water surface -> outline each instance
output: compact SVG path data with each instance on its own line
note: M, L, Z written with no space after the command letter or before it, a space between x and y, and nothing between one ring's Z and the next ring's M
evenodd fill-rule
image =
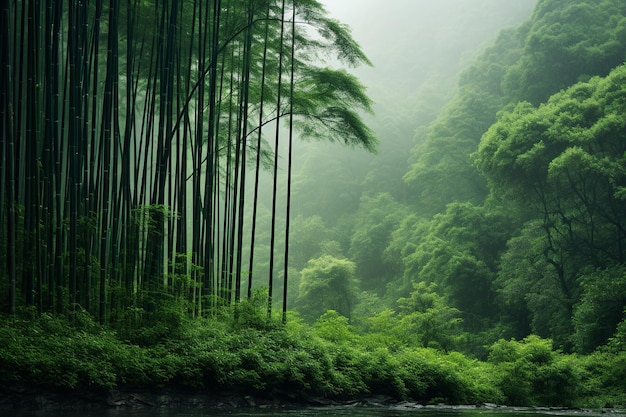
M379 407L344 406L338 407L314 407L285 409L267 408L245 409L187 409L183 410L161 409L119 409L68 411L59 410L49 411L0 411L0 417L132 417L268 417L272 416L285 417L309 417L313 416L332 417L336 416L357 417L503 417L626 417L626 413L618 410L598 411L576 410L535 409L499 407L494 409L481 407L427 407L401 406Z

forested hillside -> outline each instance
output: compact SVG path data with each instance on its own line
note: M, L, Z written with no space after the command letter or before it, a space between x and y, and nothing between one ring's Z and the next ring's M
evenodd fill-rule
M438 25L389 6L388 15L413 22L412 31L388 44L365 34L363 50L348 27L333 18L319 1L217 1L95 3L54 3L44 10L35 2L3 3L0 30L1 169L0 284L0 393L7 404L26 387L60 390L70 396L86 390L104 397L113 390L172 388L214 394L226 392L305 402L313 397L340 400L376 395L428 403L626 407L626 64L626 5L610 0L473 1L466 14L452 13L458 2L446 0L429 9ZM365 28L383 18L368 11L373 2L364 0L358 12ZM420 23L430 36L418 38Z
M403 314L398 299L432 291L442 297L445 305L457 311L460 328L467 333L453 348L481 355L482 347L502 338L521 338L534 334L553 340L560 349L585 353L605 344L624 318L623 264L624 260L624 129L621 66L625 58L625 8L615 3L583 1L567 2L539 1L528 21L504 31L461 73L455 96L426 128L420 127L423 120L415 119L416 136L402 183L389 181L383 170L395 171L400 163L376 166L362 177L350 206L342 205L342 196L336 196L334 212L347 213L351 224L333 228L332 220L314 226L328 215L322 213L303 222L303 242L310 248L313 227L322 246L334 233L346 259L354 263L355 278L353 310L349 316L354 323L362 322L361 314ZM303 303L310 285L310 268L318 268L318 258L302 269ZM394 144L402 142L382 129Z

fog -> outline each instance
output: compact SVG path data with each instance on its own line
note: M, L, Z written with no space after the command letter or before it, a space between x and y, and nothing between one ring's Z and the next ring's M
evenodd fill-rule
M501 29L515 25L529 16L537 0L504 1L500 0L394 0L383 2L376 0L327 0L322 2L326 7L330 15L351 28L353 35L373 64L373 68L360 68L354 71L369 86L375 102L393 95L406 98L429 79L441 81L445 77L445 87L455 87L457 73L468 64L474 56L495 39Z
M365 115L368 124L376 133L380 142L377 155L371 155L361 150L349 149L333 143L297 144L296 163L299 181L295 185L294 203L302 216L319 215L332 225L339 217L355 212L363 196L403 189L403 176L408 168L411 149L423 139L429 125L454 96L460 72L469 65L475 57L495 40L501 29L517 25L529 17L537 0L504 1L500 0L395 0L384 2L377 0L325 0L325 4L330 16L349 26L355 39L361 46L373 65L349 70L361 79L374 103L372 115Z

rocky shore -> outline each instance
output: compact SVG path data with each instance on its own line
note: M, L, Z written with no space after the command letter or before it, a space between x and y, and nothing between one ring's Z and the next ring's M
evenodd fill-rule
M400 402L388 396L372 396L355 399L340 400L287 393L271 396L266 396L259 394L252 395L233 392L212 393L173 388L159 388L151 389L126 387L107 391L88 389L62 390L43 387L35 387L16 384L9 386L0 386L0 413L12 410L39 410L46 411L75 410L163 408L176 409L276 409L282 408L359 406L366 407L383 407L408 410L425 408L494 410L502 412L510 412L531 411L564 416L581 415L588 417L607 415L618 417L626 417L626 410L607 407L599 410L546 407L511 407L495 404L464 405L452 406L443 404L435 405L426 405L418 402L406 401Z
M365 405L389 405L397 402L390 397L378 396L355 400L344 401L286 393L270 396L266 396L258 393L253 395L234 392L205 392L174 388L157 388L153 389L126 387L113 389L109 391L87 389L63 390L54 388L38 387L16 384L9 386L0 386L0 410L70 410L116 408L170 408L174 409L197 408L213 409L238 408L276 408L310 406L334 406L361 403Z

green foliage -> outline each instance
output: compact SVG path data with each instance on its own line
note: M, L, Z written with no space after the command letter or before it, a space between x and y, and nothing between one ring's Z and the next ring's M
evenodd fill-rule
M304 268L309 260L321 256L322 246L330 240L331 232L319 215L308 217L298 215L294 221L294 225L292 232L290 254L290 265L298 269ZM337 256L341 254L331 254Z
M606 78L594 78L585 83L580 83L552 97L545 105L535 108L528 103L520 103L513 111L502 113L498 120L483 137L477 155L477 163L481 170L490 180L496 191L517 200L529 199L533 202L541 203L541 194L551 193L564 202L571 199L578 204L586 204L584 198L594 189L601 191L606 198L613 198L623 176L618 162L623 158L623 144L621 140L624 128L623 120L617 117L624 102L623 86L626 69L620 66Z
M356 352L355 359L353 364L359 371L360 375L369 393L378 393L396 398L403 399L408 398L404 382L399 371L400 367L399 361L385 348L379 348L371 352L364 353L364 351Z
M556 0L540 1L531 20L522 56L516 64L509 68L503 82L506 90L509 102L527 100L535 104L546 101L552 94L577 82L582 78L595 75L605 76L612 68L623 63L623 51L626 40L623 35L626 18L624 9L618 4L609 0L598 1L586 0L577 0L565 4Z
M328 255L325 255L319 258L310 260L307 267L301 271L301 275L297 307L303 318L313 321L328 310L335 310L340 314L349 318L356 301L357 289L357 282L355 278L355 266L353 262Z
M362 321L359 327L365 333L362 337L362 342L374 348L383 347L396 351L406 348L415 347L427 347L444 351L448 351L459 348L464 337L461 327L460 311L447 305L443 297L437 293L437 285L433 283L427 284L423 282L415 285L409 297L397 299L398 312L391 309L385 309Z
M548 0L540 1L530 21L504 32L461 76L457 96L426 132L422 129L405 179L418 198L412 206L420 220L407 219L393 233L386 255L400 260L405 278L394 287L403 289L405 297L410 290L409 282L437 282L449 305L461 310L465 329L492 335L511 335L522 338L532 333L551 338L561 348L590 352L612 335L623 308L622 299L606 290L594 290L583 271L601 269L623 263L624 221L624 143L623 94L624 78L623 57L625 9L613 2L580 0L568 3ZM620 281L616 275L601 282ZM499 325L489 318L502 317Z
M421 228L422 234L411 252L409 247L405 248L404 263L406 280L438 283L441 294L445 296L447 303L461 311L465 328L470 331L480 331L488 325L496 309L494 281L499 266L498 261L503 246L514 225L501 207L477 206L467 203L450 203L445 212L434 216L426 229Z
M497 378L496 384L501 390L507 404L518 405L571 406L575 404L577 400L578 391L581 381L575 365L572 361L554 351L550 340L542 339L536 336L531 336L520 342L513 340L507 341L501 340L492 345L489 355L489 362L495 365Z
M596 77L576 85L551 97L547 103L536 108L527 103L521 103L510 112L502 113L498 122L484 135L477 153L477 163L492 185L493 192L539 214L528 220L520 236L510 240L508 253L504 255L499 279L505 292L511 295L526 287L527 294L513 302L519 306L525 304L531 315L531 327L534 332L553 339L562 347L571 348L572 320L575 305L579 304L576 323L581 332L578 336L577 347L585 351L591 350L609 336L613 330L602 330L603 337L591 337L584 321L593 319L588 303L581 301L581 294L593 292L593 284L583 276L588 269L601 269L624 262L623 247L626 214L620 192L626 182L624 167L624 133L626 129L621 113L626 99L623 86L626 75L626 67L620 66L604 78ZM618 321L611 319L613 327ZM589 292L584 288L589 283Z
M337 312L329 311L310 327L293 315L287 326L257 327L254 320L247 327L243 308L237 326L228 320L233 314L184 322L176 335L146 346L139 346L119 339L115 333L95 323L89 315L78 312L73 320L48 314L2 320L0 336L4 342L0 347L0 382L43 386L57 389L101 392L106 389L126 386L155 390L166 387L201 389L211 393L230 392L255 393L269 397L304 398L317 395L340 399L366 395L385 394L399 400L409 399L425 403L469 404L487 402L524 405L556 405L597 406L625 404L623 372L626 368L626 355L622 352L599 351L587 357L564 355L553 350L550 340L530 337L520 342L499 340L490 348L489 362L481 362L458 353L407 346L387 347L385 339L378 339L378 344L368 335L361 335ZM373 322L371 332L384 332L400 323L393 315L381 313Z
M353 311L351 322L355 327L358 327L361 332L367 332L367 329L370 327L369 322L370 319L386 309L386 304L376 293L369 291L361 291L357 298L357 303Z
M119 316L114 328L122 338L143 346L152 345L166 338L176 336L185 322L190 321L186 307L188 303L186 299L181 299L160 291L149 292L145 291L136 299L136 303L131 305L123 311L118 312Z
M362 146L370 151L374 151L377 143L377 138L355 110L359 109L369 111L371 103L365 92L364 86L359 82L357 78L343 70L311 67L303 71L298 80L298 90L294 91L292 100L293 108L293 114L299 117L294 122L303 138L322 139L342 142L347 145L356 146Z
M579 279L582 290L580 300L575 307L573 317L575 332L573 337L577 352L589 353L597 347L605 345L618 329L618 324L624 320L624 306L626 306L626 266L618 265L609 268L582 273Z
M623 376L626 371L626 355L622 352L611 353L606 351L597 351L592 354L580 357L579 362L581 378L582 382L579 397L580 403L588 407L623 407L626 402L626 382Z
M617 352L621 352L626 351L626 319L624 319L616 326L616 331L614 336L610 338L607 347L611 350Z
M573 285L571 275L559 275L552 264L546 258L545 231L539 220L527 222L519 235L511 239L507 245L508 249L502 256L502 264L496 282L500 300L507 315L505 322L511 323L514 336L522 338L531 333L550 338L559 346L570 346L571 342L570 337L573 330L571 320L572 300L563 292Z
M437 292L437 285L433 283L429 284L423 282L414 285L414 289L409 298L400 298L398 302L399 312L398 334L401 328L402 339L412 345L417 345L442 349L447 351L454 348L460 334L460 311L447 305L444 300Z
M380 296L384 293L386 286L392 279L395 271L388 265L384 256L384 251L391 239L391 233L399 224L406 214L404 207L397 203L388 193L382 193L372 197L363 197L358 211L356 215L355 227L351 237L349 254L350 258L357 266L356 272L361 281L361 289L368 291L376 291Z
M431 223L421 217L411 213L404 218L393 232L389 244L383 254L388 264L394 265L394 269L398 269L403 271L403 276L400 280L396 279L388 288L389 297L394 301L401 296L405 296L409 294L413 287L413 279L417 274L417 268L419 268L415 253L418 246L423 240L424 236L428 234Z
M461 74L457 95L429 127L424 138L419 137L418 144L412 150L411 167L403 178L417 198L416 208L418 213L428 216L444 211L447 204L457 201L467 201L478 204L487 196L488 190L483 179L472 165L470 154L475 151L482 135L495 120L495 114L502 106L502 95L501 82L508 67L519 59L522 48L524 27L516 31L510 30L502 32L492 47L485 50L477 60Z
M231 327L238 328L252 328L260 330L270 330L278 324L268 319L267 314L267 308L268 288L261 288L253 291L252 296L237 303L231 308L235 311L231 314L228 312L223 312L225 315L224 319L231 324Z
M348 318L342 316L337 312L333 310L329 310L322 315L316 321L313 326L313 333L318 336L333 343L348 343L354 340L356 336L351 329Z
M429 403L468 404L487 402L491 401L501 403L502 395L491 380L493 369L487 364L469 359L458 353L447 354L430 349L406 349L397 354L401 377L404 382L409 397Z
M14 320L1 328L9 344L1 349L3 380L52 387L77 388L81 387L94 389L111 388L121 382L134 383L144 383L149 381L144 376L148 373L150 382L155 382L158 375L166 379L167 370L161 369L155 358L147 352L135 346L122 344L112 332L100 327L88 316L80 312L77 319L70 322L65 318L45 314L33 320Z
M379 122L389 153L376 163L353 158L330 161L327 154L304 161L308 169L332 172L333 177L307 189L306 169L294 180L301 194L309 192L315 201L301 203L293 234L292 266L301 272L293 281L297 308L286 325L267 319L267 291L258 291L249 299L226 306L230 288L208 296L198 281L205 271L192 263L200 258L198 253L181 255L168 248L168 263L162 265L165 237L183 247L181 219L191 214L182 193L171 197L183 211L157 203L158 182L142 186L156 194L146 193L110 235L102 209L60 219L59 231L76 220L77 234L76 266L67 267L68 250L61 241L39 242L40 265L60 264L56 293L43 281L42 294L68 317L22 309L20 317L1 317L0 382L79 390L103 390L128 385L151 389L170 386L216 391L229 390L275 396L319 395L336 398L381 394L428 403L504 403L514 405L594 406L625 405L626 275L624 268L626 177L626 66L621 66L626 38L626 7L611 0L541 0L530 22L506 31L461 76L456 97L436 121L426 128L449 92L429 92L435 103L406 106L410 99L396 100L390 107L401 111ZM298 2L298 16L320 35L311 37L298 27L279 42L280 7L274 2L256 2L249 14L226 1L220 27L223 44L204 44L196 50L168 29L145 33L182 51L180 74L188 87L160 76L154 79L166 92L194 88L171 136L172 147L179 127L201 141L212 124L195 105L217 106L217 101L206 103L210 58L195 55L211 48L224 56L221 68L234 84L220 92L220 98L235 104L242 88L249 89L251 103L275 103L279 92L275 75L266 78L262 94L260 67L278 74L278 45L287 48L292 34L297 42L294 64L295 91L282 85L283 104L274 115L256 114L243 123L254 130L257 121L286 115L291 104L302 137L336 141L373 150L379 140L358 115L373 106L361 83L347 72L316 65L322 53L330 52L349 64L369 63L346 27L329 17L316 0ZM145 153L137 156L147 168L152 164L151 153L162 159L159 167L176 166L176 178L156 168L158 181L186 182L183 161L204 159L204 145L180 150L181 160L157 153L164 143L147 144L156 135L147 131ZM162 69L155 62L168 62L167 55L139 56L138 42L119 38L143 70L129 68L128 81ZM101 272L111 328L100 326L78 306L90 297L93 312ZM134 191L130 176L101 162L89 184L126 179L107 187ZM220 114L219 106L212 108L220 129L210 146L225 148L235 114ZM401 176L414 126L398 126L412 115L419 126L404 187L387 185ZM142 2L133 13L123 6L120 15L157 28L153 6ZM247 35L254 39L249 58L254 63L268 45L268 58L252 68L249 80L236 68L244 68L243 45ZM193 250L213 246L194 215ZM154 111L145 110L146 120L178 118L155 98ZM21 229L17 236L18 253L29 253L35 230ZM88 285L71 295L66 273L73 268ZM46 215L61 207L41 206L42 237L58 219ZM124 88L158 94L142 79L109 92L124 96ZM179 34L191 32L191 7L179 12ZM34 292L27 280L18 284L18 308ZM100 105L101 87L92 102L78 103L86 114ZM88 116L84 130L113 123ZM0 305L7 305L8 279L2 275ZM26 255L18 275L28 279L31 257ZM453 350L479 355L488 348L488 362L481 362ZM27 224L26 207L18 203L18 224ZM51 167L40 166L43 184L50 184ZM21 184L16 196L38 195ZM123 193L113 207L130 207ZM583 356L562 354L555 347L587 354ZM267 262L258 249L255 269ZM40 113L56 123L59 117L47 110ZM195 170L188 182L201 189ZM234 164L234 152L217 159ZM268 27L265 46L256 43ZM135 96L132 103L139 109L144 98ZM71 77L60 82L72 91ZM269 145L255 151L270 155ZM63 154L64 167L74 160ZM207 121L193 125L194 115ZM219 165L212 174L227 172Z

